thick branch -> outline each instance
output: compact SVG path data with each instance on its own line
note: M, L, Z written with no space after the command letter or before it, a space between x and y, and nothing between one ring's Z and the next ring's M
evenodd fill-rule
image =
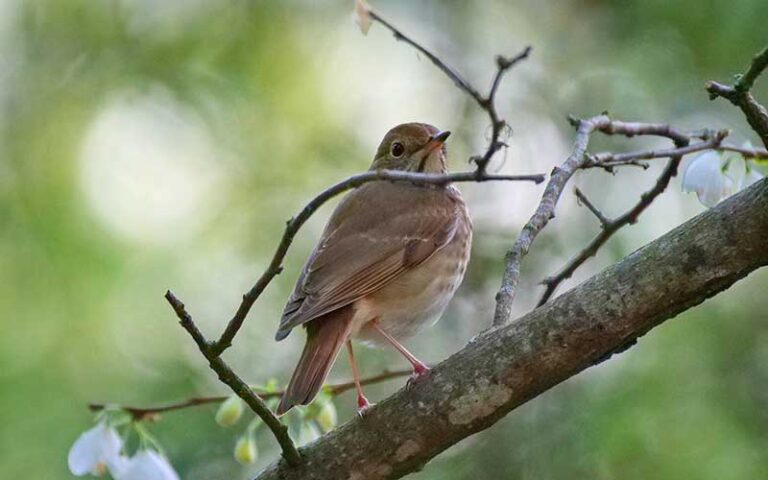
M768 262L768 243L764 240L768 225L768 180L763 180L692 219L570 291L519 319L483 334L431 371L429 378L403 389L371 409L361 418L356 418L302 449L302 454L312 462L293 469L281 461L270 466L257 479L306 480L337 478L378 480L399 478L422 467L433 457L463 439L492 425L513 409L622 348L664 321L704 301Z
M281 274L283 261L296 234L303 225L322 205L335 196L372 181L404 181L424 185L444 185L455 182L516 181L531 181L540 184L544 179L544 175L492 175L479 170L472 172L463 172L447 174L428 174L386 170L365 172L351 177L323 191L313 199L294 217L288 221L277 249L267 269L248 292L244 295L240 305L217 342L211 346L211 351L218 356L229 346L242 325L252 306L276 275Z

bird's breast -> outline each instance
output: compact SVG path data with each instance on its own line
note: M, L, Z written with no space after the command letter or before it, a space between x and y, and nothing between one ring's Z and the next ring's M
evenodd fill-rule
M405 273L382 289L357 302L358 311L353 322L353 335L366 342L380 344L383 340L378 333L366 323L378 318L379 326L399 340L413 336L426 326L433 324L438 320L461 283L465 273L470 255L472 236L471 222L462 201L461 209L456 232L450 242L423 263Z

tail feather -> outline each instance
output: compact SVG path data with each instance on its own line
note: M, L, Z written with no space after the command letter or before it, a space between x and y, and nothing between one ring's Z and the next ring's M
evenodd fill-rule
M282 415L296 405L306 405L312 401L322 386L342 346L347 339L351 326L353 311L352 306L347 306L312 320L306 324L307 332L307 340L301 357L276 411L277 415Z

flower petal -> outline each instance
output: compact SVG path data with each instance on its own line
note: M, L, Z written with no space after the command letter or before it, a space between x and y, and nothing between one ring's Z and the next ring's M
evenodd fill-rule
M116 475L114 480L179 480L179 476L170 464L166 458L157 452L150 450L141 450L131 457L127 462L122 472Z
M74 475L81 476L90 473L94 475L101 475L105 473L107 467L119 457L123 445L123 441L116 431L100 421L97 425L80 435L71 448L68 455L68 465L70 470Z
M717 153L710 151L697 156L689 162L683 174L682 185L683 192L696 192L699 201L706 206L711 207L720 201L723 197L729 195L728 191L733 187L733 180L726 176L722 171L723 161L722 157Z

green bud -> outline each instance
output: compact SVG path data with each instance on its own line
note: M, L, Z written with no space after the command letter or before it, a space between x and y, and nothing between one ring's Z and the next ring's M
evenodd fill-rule
M316 417L315 420L322 430L323 432L327 432L333 429L337 424L337 412L332 401L330 399L324 403Z
M216 414L215 419L218 424L224 427L232 426L238 422L242 415L244 407L241 399L234 394L221 404Z
M258 456L258 449L254 437L250 434L246 434L239 438L236 444L234 452L234 456L237 461L243 465L251 465L257 462Z

